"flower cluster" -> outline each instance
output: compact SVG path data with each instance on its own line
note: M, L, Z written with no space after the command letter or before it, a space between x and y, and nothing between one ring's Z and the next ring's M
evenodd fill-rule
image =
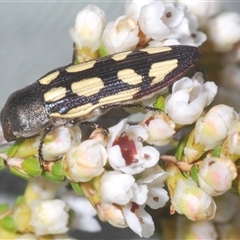
M96 57L96 50L102 45L107 53L108 54L129 50L141 47L152 46L152 47L168 45L185 45L200 46L206 39L206 35L202 32L198 31L198 19L183 5L173 5L175 4L159 1L138 1L132 0L134 1L127 1L125 5L125 15L118 17L115 21L109 22L105 25L105 16L103 11L97 7L92 5L88 6L78 13L74 27L70 29L70 34L76 45L76 48L79 54L76 60L80 62Z
M153 218L146 208L157 210L167 205L169 214L177 214L174 234L166 239L211 239L225 239L230 236L230 229L238 238L239 221L234 210L240 207L235 195L229 193L231 187L240 192L240 176L238 172L240 155L239 141L240 131L240 119L235 109L222 103L209 108L217 93L217 87L214 82L206 81L204 72L197 72L191 77L184 77L173 84L172 89L161 96L153 96L148 102L150 110L142 109L141 119L136 119L131 125L126 117L113 126L109 126L105 129L97 127L89 135L78 126L70 127L64 126L56 127L46 135L43 142L41 136L18 141L0 153L0 169L7 165L11 172L30 181L23 196L16 201L16 206L12 210L6 205L0 205L0 238L35 239L47 236L52 239L69 238L66 234L69 229L78 229L93 232L100 231L101 227L94 217L97 213L99 218L118 228L130 228L139 236L148 238L154 234L155 228ZM126 2L124 15L106 24L105 13L98 7L90 4L77 14L75 25L70 30L70 34L75 44L74 64L109 54L138 48L171 45L187 45L200 46L206 39L206 34L198 30L199 24L207 33L216 50L225 52L236 47L236 43L240 41L239 32L239 16L235 13L218 14L220 8L219 3L211 2L203 8L198 3L177 1L170 3L166 1L142 1L134 0ZM216 35L220 36L220 42L213 33L214 27L223 25L221 21L228 21L232 29L236 29L228 39L225 33L217 29ZM39 144L44 161L44 169L38 164ZM228 63L233 53L229 53L223 56ZM233 226L221 229L221 224L229 224L230 220ZM230 202L229 212L224 210L226 201ZM164 226L164 234L170 228L161 220ZM5 144L0 133L0 144ZM72 187L74 191L70 191L67 185ZM107 116L102 116L107 123ZM166 204L170 199L170 207ZM49 179L59 183L52 183ZM205 13L207 7L209 12Z

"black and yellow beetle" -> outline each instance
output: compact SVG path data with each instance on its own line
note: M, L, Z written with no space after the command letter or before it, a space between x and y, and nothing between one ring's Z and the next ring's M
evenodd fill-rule
M39 134L42 129L51 126L58 126L75 122L80 122L85 121L95 116L100 115L112 107L121 106L134 103L149 97L180 78L197 63L201 55L196 47L178 45L180 46L169 46L153 48L148 48L137 50L124 52L111 55L77 65L70 65L53 70L32 84L11 94L1 112L1 122L5 139L8 141L13 141L20 138L28 138Z

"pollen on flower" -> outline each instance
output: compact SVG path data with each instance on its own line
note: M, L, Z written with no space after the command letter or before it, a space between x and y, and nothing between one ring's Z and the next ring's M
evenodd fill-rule
M172 13L171 12L167 12L166 14L165 12L165 16L168 18L172 17Z
M135 159L134 156L137 152L134 141L129 138L126 134L121 134L121 136L120 136L113 142L113 146L118 145L120 146L120 148L122 155L126 162L127 167L128 166L132 164Z

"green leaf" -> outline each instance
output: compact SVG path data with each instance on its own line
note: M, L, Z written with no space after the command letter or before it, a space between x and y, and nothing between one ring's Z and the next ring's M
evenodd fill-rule
M71 182L71 185L73 189L78 195L83 196L84 194L81 187L79 183Z
M43 171L42 174L43 177L52 181L57 182L61 182L65 179L65 175L63 173L62 167L59 161L53 164L55 165L52 166L52 170L51 172Z
M25 200L24 196L18 196L16 200L15 201L15 206L17 206L22 204L26 201Z
M220 145L218 146L216 146L213 151L211 155L213 157L220 157L221 150L222 146Z
M4 159L0 156L0 170L4 169L5 165L4 163Z
M40 164L38 159L34 158L27 158L27 160L26 158L22 164L22 167L25 172L34 177L36 177L40 175L42 171Z
M13 167L10 166L9 169L11 173L26 180L29 180L33 178L33 177L20 170L19 168Z
M101 57L103 57L109 55L109 54L106 49L104 45L101 45L99 49L100 58Z
M17 151L20 146L24 140L18 140L14 142L12 146L8 149L7 154L9 158L13 157L14 155Z
M193 164L190 170L190 174L193 180L198 183L198 168L196 164Z
M40 175L42 171L40 164L38 159L32 158L28 158L24 160L22 164L22 168L24 171L25 172L29 175L33 177L36 177Z
M13 218L14 217L8 216L4 217L1 221L1 225L2 227L3 228L8 231L12 232L16 232L17 230L17 226L16 228L15 222Z
M164 112L165 110L165 100L164 96L159 96L153 104L153 107L159 109Z
M9 209L9 205L5 203L1 204L0 205L0 215L5 212Z
M55 163L52 168L52 174L58 178L60 180L64 180L65 178L64 172L62 166L60 162L59 161Z
M175 156L177 160L177 161L181 161L182 158L184 154L184 149L187 143L188 137L186 134L184 137L183 135L179 142L176 150Z

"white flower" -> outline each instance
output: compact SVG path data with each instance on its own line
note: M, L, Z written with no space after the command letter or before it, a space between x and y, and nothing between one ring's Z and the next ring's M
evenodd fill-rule
M224 158L208 157L210 158L205 158L202 162L199 169L198 178L199 184L202 189L208 194L211 196L216 196L221 195L227 191L231 188L233 179L235 179L237 175L237 169L234 163L229 159Z
M97 232L101 231L101 227L97 220L94 218L96 215L96 211L85 197L82 197L78 195L74 192L72 191L68 191L68 192L61 196L61 199L65 201L70 207L74 212L74 214L71 220L71 223L70 228L73 229L78 229L83 231L92 232Z
M80 142L81 136L81 131L79 127L77 126L69 128L70 127L63 126L59 126L61 127L54 128L49 134L48 133L44 139L43 145L41 150L43 155L44 160L48 160L51 161L56 160L65 153L70 150L71 146L75 143ZM40 137L37 137L35 145L39 146Z
M139 18L139 22L140 28L147 37L156 40L162 40L167 37L170 32L169 28L164 23L162 19L161 19L163 15L165 10L165 5L161 2L152 2L142 7L141 10Z
M140 206L135 203L129 203L129 204L123 207L123 214L129 227L136 233L141 237L148 238L154 234L155 226L154 228L154 223L150 214L149 214L144 210L143 206Z
M75 26L74 27L70 29L70 35L73 40L78 46L81 50L84 46L90 48L93 52L97 50L100 46L102 41L101 38L104 26L105 26L105 15L103 11L98 7L94 5L89 5L79 12L76 18Z
M66 153L62 159L61 163L65 174L67 178L71 181L78 182L86 182L99 175L104 171L104 166L107 161L107 153L101 141L91 139L83 142L79 144L75 145Z
M185 77L181 79L173 84L172 93L170 97L166 101L166 111L170 117L175 123L183 125L187 124L191 124L195 122L199 118L203 111L205 107L209 105L215 96L217 92L217 86L212 82L208 82L204 83L203 74L199 72L197 72L192 79Z
M147 195L147 199L146 204L153 209L157 209L163 207L169 199L167 191L164 188L164 183L166 179L167 175L167 174L159 165L155 165L154 167L144 170L141 175L141 178L136 181L138 185L144 184L147 186L148 190Z
M175 239L191 239L204 240L208 239L209 240L217 240L218 238L218 234L212 221L191 221L186 218L181 216L177 216L177 230Z
M162 112L153 111L149 111L148 113L144 115L143 119L139 124L142 126L146 129L148 133L148 137L146 141L147 143L156 145L161 146L168 144L175 133L175 129L174 131L175 126L174 122L168 118L168 116Z
M143 204L146 202L147 196L147 189L146 185L137 185L133 176L128 174L125 174L119 171L111 171L109 172L105 172L102 177L100 181L100 186L99 190L100 194L105 202L111 203L115 203L121 205L125 205L131 201L133 201L139 204Z
M141 9L143 6L149 4L151 2L156 1L158 0L140 0L142 1L136 0L129 0L131 1L126 1L125 4L125 10L126 16L130 17L131 18L136 22L138 21Z
M114 22L109 22L104 30L102 38L104 46L109 54L112 53L120 52L134 49L137 46L139 39L138 35L139 31L138 25L129 17L125 16L121 16Z
M154 166L158 162L160 154L156 149L150 146L143 146L143 142L147 139L148 135L146 131L143 127L138 125L134 126L128 126L127 119L125 119L115 126L109 129L110 133L110 140L107 148L109 160L109 164L116 170L119 170L125 173L132 174L136 174L141 172L145 169Z
M156 47L156 46L173 45L189 45L198 46L202 44L206 39L206 35L198 30L198 22L196 17L191 13L187 12L185 6L179 6L175 7L172 3L167 3L159 1L154 1L142 6L139 17L139 25L141 30L146 36L148 40L150 40L149 46Z
M221 73L221 81L220 85L226 92L226 94L229 94L229 91L233 92L235 90L238 95L238 89L240 89L240 80L239 82L240 76L240 67L236 64L229 64L225 65L222 72ZM240 61L240 50L239 52L239 60L236 61ZM232 53L231 56L231 61L233 58ZM234 50L235 52L235 49Z
M180 42L176 39L165 39L167 40L157 41L153 40L148 42L149 47L156 47L165 46L176 45L180 45Z
M66 233L68 230L67 223L68 225L69 216L68 214L69 208L64 201L57 199L53 200L36 200L31 202L30 204L31 214L30 225L32 225L34 229L35 234L40 235L55 234Z
M215 15L219 12L220 12L222 5L220 1L203 1L205 2L199 1L180 0L177 0L178 4L182 4L186 6L187 6L188 13L189 12L195 15L198 19L199 25L202 26L206 24L209 20L209 18L213 17Z
M213 43L214 48L218 51L223 52L231 50L234 44L236 44L240 39L240 14L236 12L224 12L211 19L208 23L208 34L210 39Z
M187 20L190 33L188 34L183 34L179 39L180 44L185 45L199 46L204 42L205 42L207 38L206 34L197 30L199 26L198 25L198 21L196 16L190 13L186 13L186 16L185 16Z
M239 202L239 196L234 193L235 192L228 191L228 192L220 196L215 198L215 201L217 206L217 210L215 216L213 220L216 223L226 223L231 222L231 221L236 213L238 214L238 211L235 210L238 209L240 205Z

